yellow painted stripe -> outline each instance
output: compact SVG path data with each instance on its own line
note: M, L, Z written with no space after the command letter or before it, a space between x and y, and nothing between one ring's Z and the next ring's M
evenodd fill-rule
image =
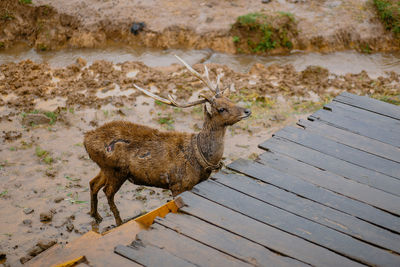
M70 267L74 266L79 263L86 262L86 258L85 256L81 256L77 258L63 263L58 265L55 265L55 267Z
M152 211L135 219L135 221L147 227L149 227L153 222L156 217L165 217L169 212L177 213L178 209L182 206L182 200L179 198L176 199L171 201Z

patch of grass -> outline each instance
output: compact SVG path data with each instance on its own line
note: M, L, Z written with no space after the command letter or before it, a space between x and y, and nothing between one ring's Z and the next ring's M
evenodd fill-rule
M4 48L5 47L5 43L4 42L0 42L0 49Z
M89 202L87 201L83 201L78 199L78 194L76 191L74 194L70 193L67 194L68 198L64 199L68 201L72 204L85 204Z
M54 112L44 112L44 116L45 115L51 120L49 124L52 125L56 122L57 118L58 115Z
M164 126L169 130L170 130L174 129L173 122L174 124L174 119L172 118L170 114L163 116L159 113L159 118L157 120L158 123Z
M38 146L37 146L35 150L35 153L37 157L41 158L46 156L50 153L48 151L44 150Z
M32 4L32 0L19 0L19 3L24 4Z
M82 180L79 178L73 178L68 175L64 175L64 177L68 180L75 182Z
M3 20L8 21L15 19L15 18L14 14L10 12L7 9L5 12L1 14L0 18Z
M265 52L280 47L290 49L294 48L291 40L292 36L297 35L297 25L293 14L286 12L279 12L276 14L268 15L256 12L237 17L236 23L232 27L232 32L236 33L233 37L233 41L237 47L238 52L242 52L243 47L253 52Z
M400 95L396 96L389 96L383 95L385 96L373 96L373 97L385 102L395 105L396 105L400 106Z
M12 151L16 151L18 149L15 147L10 147L9 150Z
M43 51L47 51L48 49L47 45L40 43L41 44L37 44L37 46L36 46L38 50Z
M51 156L49 152L43 149L38 146L37 146L35 150L35 152L36 156L40 158L44 163L49 164L53 163L54 161L54 160Z
M54 160L53 159L51 156L48 155L44 157L43 160L46 164L50 164L53 163Z
M0 193L0 197L3 197L7 195L8 194L8 190L5 190Z
M400 1L396 0L373 0L373 2L377 10L378 14L384 25L387 30L391 30L397 37L400 37Z

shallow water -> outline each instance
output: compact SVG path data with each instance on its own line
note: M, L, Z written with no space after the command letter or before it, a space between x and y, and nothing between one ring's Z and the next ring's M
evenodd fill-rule
M294 52L288 55L282 56L230 55L232 54L216 53L209 50L183 50L173 49L163 50L138 48L134 48L126 46L110 46L110 47L98 49L68 49L60 51L38 52L33 49L28 50L18 47L10 51L0 53L0 64L19 61L29 59L39 63L46 62L53 67L63 67L71 64L75 62L77 58L82 57L90 64L97 60L104 60L116 63L121 63L127 61L140 61L151 67L168 66L174 63L178 63L174 55L178 55L190 64L201 63L214 63L225 64L236 71L247 72L256 63L260 63L267 66L273 64L292 64L298 71L302 70L311 65L317 65L326 68L332 73L341 75L347 73L358 73L364 70L373 78L384 75L386 71L391 71L400 72L400 53L385 53L363 54L353 51L348 51L329 53L325 54L319 53L312 53Z

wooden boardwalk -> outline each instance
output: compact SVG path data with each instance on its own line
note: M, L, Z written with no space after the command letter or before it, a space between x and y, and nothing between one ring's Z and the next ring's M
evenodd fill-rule
M213 175L210 179L199 184L192 190L181 195L184 205L178 214L169 213L165 218L157 218L149 230L140 232L131 246L119 245L114 249L116 253L144 266L357 266L365 265L376 266L400 266L400 107L364 97L343 93L323 109L311 115L307 121L299 121L300 127L287 127L277 133L270 139L259 145L265 152L255 161L240 159L230 164L227 169Z

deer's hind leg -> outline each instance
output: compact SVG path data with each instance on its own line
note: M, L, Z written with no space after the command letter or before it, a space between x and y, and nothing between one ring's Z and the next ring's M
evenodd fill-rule
M107 178L105 186L103 190L107 198L110 209L113 213L116 223L117 226L121 225L122 221L118 210L114 202L114 197L117 192L123 184L127 179L128 175L121 172L111 172L106 174Z
M102 221L102 217L99 214L97 209L98 203L98 199L97 195L99 190L106 184L106 178L101 169L99 173L99 174L90 181L91 201L91 208L90 215L95 218L97 222L98 222Z

